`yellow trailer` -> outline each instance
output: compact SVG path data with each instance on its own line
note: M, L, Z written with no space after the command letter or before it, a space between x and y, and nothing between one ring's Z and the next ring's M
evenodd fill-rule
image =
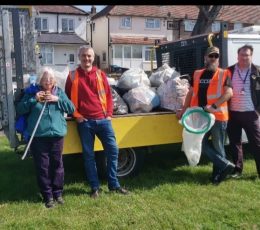
M134 174L140 169L143 160L143 156L142 152L135 152L136 148L141 147L166 144L177 143L182 142L182 127L179 123L175 114L171 112L158 112L154 113L148 113L120 115L114 116L112 120L112 124L114 129L117 142L119 149L118 176L126 176ZM81 153L82 151L79 135L78 135L76 122L72 119L67 119L68 129L68 133L65 138L64 149L64 154L68 154ZM105 156L100 152L97 156L99 167L103 168L103 172L105 173ZM94 146L95 151L99 151L103 150L102 146L97 137Z

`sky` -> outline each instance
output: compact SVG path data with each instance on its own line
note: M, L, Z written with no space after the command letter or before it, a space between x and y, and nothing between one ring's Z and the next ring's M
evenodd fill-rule
M90 12L91 8L92 5L75 5L75 7L79 8L87 12ZM104 8L105 7L107 6L105 5L95 5L95 6L97 10L97 12L98 12Z

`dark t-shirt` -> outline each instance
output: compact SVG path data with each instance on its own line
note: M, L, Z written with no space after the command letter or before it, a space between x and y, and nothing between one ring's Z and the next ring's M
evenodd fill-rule
M203 107L207 105L207 92L209 85L210 81L212 78L215 72L214 71L206 70L202 73L202 75L200 79L198 95L198 105L201 107ZM224 85L232 88L232 82L230 77L227 77L225 82ZM193 76L191 79L190 85L193 87ZM193 75L194 77L194 74Z

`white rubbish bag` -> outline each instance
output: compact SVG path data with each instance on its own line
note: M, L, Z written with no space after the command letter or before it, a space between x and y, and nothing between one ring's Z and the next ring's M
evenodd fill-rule
M180 122L184 127L182 135L183 138L182 149L184 151L190 166L196 166L199 162L201 154L202 145L202 141L205 134L205 133L209 131L214 124L215 122L215 118L214 114L205 112L201 107L192 107L187 109L185 113L184 113Z
M174 72L175 72L175 68L174 67L172 68L168 66L169 65L165 63L164 65L158 68L158 70L157 70L151 74L149 78L152 86L155 87L159 87L162 83L166 82L169 78L171 78Z
M151 111L155 108L159 106L160 102L159 96L152 90L148 87L144 86L139 86L139 87L129 90L128 92L124 94L123 98L127 103L129 106L131 112L134 113L147 113Z
M124 72L120 78L117 83L117 86L119 89L127 91L140 86L150 86L150 81L148 78L147 74L140 68L130 68L130 69Z
M170 110L174 112L175 112L183 107L186 96L189 91L189 85L188 80L184 79L182 79L178 76L176 76L169 79L165 82L161 84L159 88L158 87L157 92L160 98L161 103L160 106L161 108ZM177 73L176 71L173 73Z

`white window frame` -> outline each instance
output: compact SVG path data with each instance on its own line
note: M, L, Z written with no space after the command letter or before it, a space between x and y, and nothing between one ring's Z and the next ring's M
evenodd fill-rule
M54 65L54 47L51 45L41 45L41 51L42 59L42 63L45 65ZM51 53L52 55L52 61L51 63L47 63L47 55L45 54L49 54ZM51 52L45 52L44 48L45 49L47 48L51 48ZM44 57L45 55L45 59L44 61Z
M126 59L132 59L132 46L130 45L123 45L123 58ZM126 53L125 54L125 49L128 49L126 48L130 48L130 57L125 57Z
M35 28L36 26L36 20L39 19L40 19L40 29L38 29L34 28L38 31L49 31L49 25L48 18L46 17L36 17L35 20ZM47 28L45 29L43 29L43 20L47 20Z
M130 52L132 53L131 58L137 60L135 59L142 60L143 59L142 46L143 45L132 45L131 48L132 51ZM137 49L138 47L140 51L141 49L141 57L136 58L135 56L134 58L134 50L135 46Z
M74 32L75 30L75 24L74 19L70 18L62 18L61 21L61 31L64 32ZM68 30L63 30L63 20L67 20L66 24L67 22L67 26ZM70 30L69 25L69 21L72 21L73 28L74 29Z
M132 25L132 18L129 16L124 16L126 17L121 17L120 24L120 28L129 29L131 29ZM130 23L129 24L129 25L126 24Z
M115 46L114 44L113 51L113 58L118 59L122 59L123 57L123 45L120 45L116 44ZM120 48L121 50L121 57L116 57L116 48Z
M144 46L143 53L143 61L145 62L149 62L152 60L150 58L151 54L150 54L152 46ZM156 53L154 50L154 57L153 61L156 61ZM146 59L146 52L149 52L149 59Z
M221 28L220 22L213 22L211 26L211 31L214 32L219 32L220 30L220 26Z
M145 21L145 29L158 30L161 28L161 20L158 18L146 18ZM156 20L158 23L159 21L158 26L157 28L157 25ZM152 25L151 27L147 25Z
M187 32L192 32L196 23L196 20L185 20L184 22L185 28L183 29Z

